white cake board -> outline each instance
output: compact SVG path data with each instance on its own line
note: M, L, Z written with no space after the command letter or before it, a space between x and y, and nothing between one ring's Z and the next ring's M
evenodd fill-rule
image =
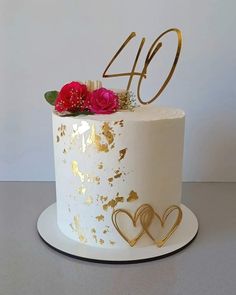
M176 231L161 249L154 245L143 247L138 247L123 249L117 249L94 247L79 243L66 237L58 228L56 220L56 204L54 203L42 212L38 219L37 225L38 233L45 243L61 253L80 259L104 263L132 263L143 262L162 258L175 253L186 247L193 241L197 234L198 230L198 222L196 217L192 211L182 204L181 208L183 212L183 217L180 225Z

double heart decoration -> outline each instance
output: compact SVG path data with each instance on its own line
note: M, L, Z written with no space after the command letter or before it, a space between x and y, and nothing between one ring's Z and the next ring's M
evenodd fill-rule
M180 223L182 219L182 211L180 207L176 205L171 206L166 209L162 216L157 213L149 204L142 204L136 211L133 215L125 209L119 209L115 210L112 214L112 221L114 226L123 239L132 247L136 244L141 237L146 233L151 239L158 247L162 247L171 236L176 230ZM152 233L150 226L155 218L157 218L162 228L164 227L167 219L174 211L177 211L177 216L175 221L169 230L164 237L158 238L156 234ZM141 225L141 229L139 233L133 238L129 238L124 232L118 223L118 215L124 214L132 221L133 227L137 227L138 220Z

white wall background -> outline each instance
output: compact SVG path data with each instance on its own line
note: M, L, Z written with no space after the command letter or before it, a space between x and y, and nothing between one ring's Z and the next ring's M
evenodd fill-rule
M132 56L142 36L147 36L146 51L152 40L167 28L178 27L183 31L184 41L182 55L174 77L157 104L180 107L186 111L186 133L184 167L184 181L236 181L236 44L235 21L236 0L200 0L196 1L186 0L150 0L144 1L136 0L102 0L98 1L86 0L23 0L19 1L0 0L0 180L54 180L51 120L50 107L44 102L43 93L47 90L60 88L63 84L72 80L99 79L110 58L121 43L131 31L136 31L138 36L113 70L129 70L133 60ZM163 53L163 59L160 63L159 55L154 61L149 78L144 87L144 95L152 95L160 82L160 71L165 71L167 62ZM126 86L125 79L104 80L107 86L117 88ZM171 50L166 49L167 54Z

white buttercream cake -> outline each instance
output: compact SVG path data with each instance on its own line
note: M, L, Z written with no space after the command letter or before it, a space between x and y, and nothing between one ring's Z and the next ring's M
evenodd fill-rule
M57 204L57 224L62 233L69 238L88 245L105 248L140 247L153 244L153 239L161 239L162 234L157 233L154 227L160 221L159 229L166 227L168 232L176 218L175 212L168 218L168 208L181 205L181 187L185 113L179 109L150 106L138 106L131 111L120 111L107 115L84 115L63 117L53 112L53 134L56 180ZM153 210L156 221L151 225L147 225L150 235L144 231L137 211L143 205L149 205ZM114 213L117 213L117 218L114 223Z

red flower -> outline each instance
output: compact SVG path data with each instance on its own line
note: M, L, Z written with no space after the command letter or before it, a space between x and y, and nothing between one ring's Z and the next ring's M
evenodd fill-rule
M106 88L101 88L91 92L89 100L90 100L90 104L89 108L91 112L98 114L109 114L117 111L118 110L119 102L118 97L113 91L105 89Z
M55 104L55 110L61 113L66 112L82 112L87 109L88 109L88 95L89 93L87 89L87 86L78 82L70 82L72 83L65 84L60 91L56 99Z

